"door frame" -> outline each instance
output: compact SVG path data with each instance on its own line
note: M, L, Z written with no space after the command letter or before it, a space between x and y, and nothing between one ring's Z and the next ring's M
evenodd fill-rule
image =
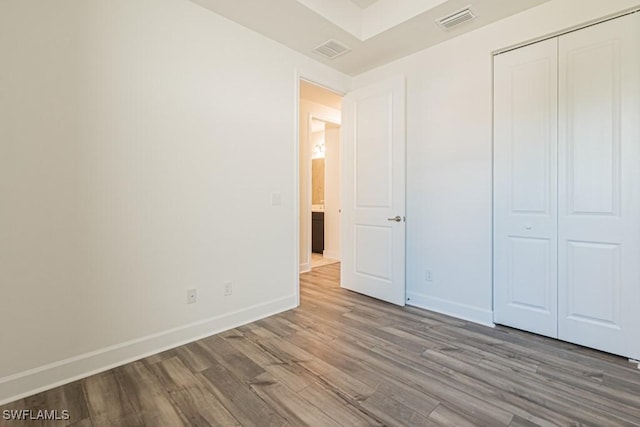
M330 91L344 97L350 88L348 84L327 77L319 73L308 70L294 69L294 117L293 172L294 191L293 204L294 211L293 232L294 237L293 246L294 250L293 275L294 290L296 306L300 306L300 214L300 115L300 81L303 80ZM311 157L307 160L311 163ZM327 121L320 117L320 120ZM333 119L328 121L333 123Z
M321 121L325 123L329 123L334 125L341 126L341 120L338 122L327 116L316 113L309 113L306 118L308 126L307 141L311 140L312 129L311 124L313 120ZM307 206L312 206L312 153L303 160L307 165L308 169L307 180ZM308 238L307 253L309 262L309 266L308 270L300 271L300 273L311 271L312 243L312 236L311 209L308 216L309 218L309 223L306 231ZM340 163L339 170L342 171L342 166ZM300 194L300 187L297 193Z

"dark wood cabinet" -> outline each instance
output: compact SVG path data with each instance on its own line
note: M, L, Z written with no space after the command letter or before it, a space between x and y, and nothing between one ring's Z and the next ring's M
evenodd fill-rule
M324 250L324 212L312 212L312 252L322 254Z

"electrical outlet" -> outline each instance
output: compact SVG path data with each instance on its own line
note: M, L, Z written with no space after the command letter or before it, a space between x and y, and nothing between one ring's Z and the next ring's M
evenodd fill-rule
M226 282L224 282L224 296L228 296L232 295L233 291L232 282L228 281Z
M425 280L427 281L431 281L433 280L432 271L430 270L425 270Z
M187 304L192 304L197 302L197 293L196 289L190 289L188 290L187 291Z

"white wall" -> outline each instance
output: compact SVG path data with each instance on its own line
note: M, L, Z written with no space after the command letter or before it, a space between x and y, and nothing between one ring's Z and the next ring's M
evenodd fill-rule
M326 149L325 162L325 179L324 228L325 238L324 257L336 259L340 260L340 150L340 138L341 128L338 126L328 125L325 130L325 145Z
M638 0L555 0L356 77L354 81L354 88L403 72L407 79L407 288L411 304L488 324L492 323L492 52L500 49L593 20L639 4ZM432 281L425 281L425 269L432 270Z
M311 174L311 169L312 145L310 141L310 136L309 128L311 119L315 117L326 122L341 123L341 112L335 109L307 99L300 99L299 124L299 140L300 144L299 155L299 175L300 196L299 199L299 222L300 230L299 251L299 272L308 272L311 268Z
M323 124L323 129L319 131L312 131L309 142L311 148L312 155L312 159L324 158L324 153L315 150L316 145L323 145L325 139L324 122L319 122ZM314 126L317 126L317 121Z
M295 109L298 72L332 81L336 88L346 91L351 79L185 0L3 0L0 4L0 241L0 346L0 404L48 386L295 306L297 281L296 229L298 225L295 184L297 119ZM186 305L186 289L198 288L198 303ZM223 282L233 281L233 296L223 298ZM272 192L282 193L282 206L270 206Z

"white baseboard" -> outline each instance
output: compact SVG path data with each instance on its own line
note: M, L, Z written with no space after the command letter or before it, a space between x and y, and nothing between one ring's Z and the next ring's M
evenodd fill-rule
M305 273L311 271L311 263L301 263L299 268L299 272L300 274Z
M239 310L133 340L76 356L26 371L0 378L0 406L8 403L104 371L209 336L273 315L296 307L296 296L292 295Z
M495 327L493 320L493 311L467 305L421 294L408 292L407 296L409 299L406 305L410 305L472 322L491 327Z

